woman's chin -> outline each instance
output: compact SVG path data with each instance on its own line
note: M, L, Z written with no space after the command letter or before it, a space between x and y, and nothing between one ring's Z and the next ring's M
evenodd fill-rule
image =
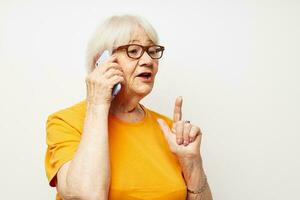
M147 95L152 91L153 87L152 85L144 85L146 86L142 86L136 89L135 92L137 94L140 96L145 96Z

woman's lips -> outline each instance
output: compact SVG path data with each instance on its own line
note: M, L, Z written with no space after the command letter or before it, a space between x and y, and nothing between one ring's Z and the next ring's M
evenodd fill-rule
M140 79L138 80L142 80L140 81L144 82L148 83L153 82L153 76L152 75L150 76L138 76L136 77Z
M137 76L138 79L139 77L139 81L140 80L147 83L153 82L153 76L151 71L146 71L139 73Z

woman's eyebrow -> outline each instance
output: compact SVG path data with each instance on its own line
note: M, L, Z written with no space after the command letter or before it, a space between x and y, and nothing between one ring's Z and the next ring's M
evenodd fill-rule
M131 40L130 43L137 42L142 42L139 40ZM149 43L149 44L153 44L154 43L150 40L145 41Z
M133 40L130 42L141 42L138 40Z

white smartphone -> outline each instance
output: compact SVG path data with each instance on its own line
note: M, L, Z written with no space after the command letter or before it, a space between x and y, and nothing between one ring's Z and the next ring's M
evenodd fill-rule
M108 50L105 50L102 54L98 59L96 62L96 67L100 66L100 65L110 57L110 54ZM112 92L113 99L116 96L121 89L121 84L119 83L115 85L114 86Z

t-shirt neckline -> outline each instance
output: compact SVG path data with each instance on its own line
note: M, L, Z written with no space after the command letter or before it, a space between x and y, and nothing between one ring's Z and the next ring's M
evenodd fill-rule
M109 114L109 119L114 119L112 120L120 124L128 126L140 126L144 124L147 120L149 118L149 114L147 108L146 108L141 104L139 102L139 104L143 110L145 114L145 115L142 120L135 122L127 122L122 120L118 118L114 115L110 113Z

